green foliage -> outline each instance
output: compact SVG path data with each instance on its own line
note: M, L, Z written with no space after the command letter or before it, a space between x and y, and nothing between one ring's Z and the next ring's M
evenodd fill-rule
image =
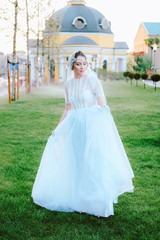
M123 76L127 78L128 76L129 78L129 73L131 72L127 71L123 73Z
M144 39L146 45L152 49L154 48L152 46L154 42L154 38L150 38L148 39Z
M134 79L139 80L141 77L142 76L138 73L134 73Z
M137 72L145 72L146 69L151 69L152 65L152 61L148 55L141 55L141 57L138 53L137 56L135 58L135 64L137 65L133 65L133 70L135 70Z
M131 79L135 78L134 77L134 73L130 72L129 71L128 77Z
M156 37L157 38L152 38L146 39L144 40L146 45L152 49L153 49L153 46L151 45L155 44L157 45L157 47L159 47L158 44L159 46L160 40L160 39Z
M106 81L107 79L108 74L106 69L103 69L99 68L98 71L98 75L99 79Z
M160 80L160 74L154 73L156 74L152 74L151 77L152 81L156 82Z
M98 71L98 75L99 79L106 81L107 79L112 80L122 80L126 79L124 77L123 72L108 72L104 69L99 69Z
M146 73L142 73L141 76L142 79L146 80L148 78L148 74Z
M129 53L128 52L127 61L127 71L133 71L134 59L134 58L133 54Z
M109 72L108 74L108 78L111 80L125 80L125 78L123 74L123 72Z

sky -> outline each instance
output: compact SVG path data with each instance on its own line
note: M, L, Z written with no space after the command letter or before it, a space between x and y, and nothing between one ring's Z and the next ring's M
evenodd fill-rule
M133 51L134 45L134 39L138 30L139 26L141 22L160 22L160 0L153 0L149 2L145 0L136 0L132 1L126 0L109 0L111 1L105 0L86 0L86 6L94 8L102 13L111 23L111 28L113 33L115 37L115 41L125 41L129 47L129 51ZM10 52L12 48L12 44L4 39L6 38L1 35L0 38L0 51L5 52ZM55 6L56 10L63 8L66 4L68 0L55 0ZM19 50L24 47L24 43L25 41L21 39L19 42L17 49ZM0 0L0 4L3 0Z

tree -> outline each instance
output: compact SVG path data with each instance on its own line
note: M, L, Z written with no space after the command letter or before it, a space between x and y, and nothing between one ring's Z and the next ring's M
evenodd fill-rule
M127 57L127 71L133 71L134 59L134 58L133 54L129 53Z
M46 45L45 40L46 40L44 35L45 21L51 17L49 16L53 16L53 5L55 4L55 0L3 0L0 9L0 18L2 22L0 29L2 36L9 39L9 44L13 40L13 63L17 62L16 61L16 49L20 48L19 46L26 40L27 44L23 46L23 50L27 51L27 69L29 68L30 61L29 60L29 45L28 41L29 37L35 39L35 37L37 42L36 46L37 52L37 60L39 59L38 55L42 54L42 58L44 64L44 57L46 53L44 53ZM54 26L50 29L50 33L49 40L51 44L51 47L55 46L56 35L58 35L60 27L60 21L55 19ZM12 93L14 99L16 95L15 80L15 71L13 66L13 88L12 86L13 94ZM30 91L31 83L30 75L28 70L27 71L28 81L27 80L28 86L27 91ZM26 21L24 21L24 14L26 17ZM37 66L40 66L40 70L42 68L39 63ZM17 44L20 39L21 44ZM48 55L51 55L52 50ZM45 64L41 65L44 67ZM10 6L14 6L14 8ZM14 20L13 18L14 15ZM12 36L13 33L13 38Z
M123 75L126 79L126 81L128 81L129 73L131 72L127 71L123 73Z
M13 3L15 8L15 12L14 17L15 18L14 23L14 28L13 43L13 54L12 52L13 60L13 72L12 87L12 101L15 101L16 99L16 88L15 79L16 75L15 77L16 71L15 72L16 56L16 44L17 28L17 22L18 6L18 0L14 0L16 1Z
M155 74L157 73L151 75L151 77L152 81L155 82L155 92L156 90L156 82L160 81L160 74Z
M138 53L135 58L135 64L133 66L133 70L137 72L145 72L146 69L151 69L152 63L152 62L148 55L146 54L140 56Z
M142 72L141 77L144 81L144 90L145 88L145 82L146 84L145 80L148 78L148 74L147 73L143 73Z
M136 79L136 86L138 86L138 81L141 77L142 76L138 73L134 73L134 79Z
M27 68L26 85L26 92L28 95L28 91L29 93L31 89L30 72L30 67L29 52L29 21L28 6L28 0L25 0L26 6L26 17L27 31L26 35L27 49L27 63L26 70Z
M153 44L159 45L160 41L160 39L156 37L157 38L154 38L144 39L146 45L150 48L151 48L152 51L153 49Z
M131 72L129 72L128 77L129 77L131 81L131 86L132 84L132 79L134 78L134 74Z
M36 45L34 41L31 42L36 49L37 55L35 59L35 65L36 63L35 72L35 86L37 85L38 79L38 74L41 70L44 74L44 57L46 53L48 56L48 74L49 78L48 82L50 82L51 64L51 59L53 59L53 47L58 47L55 43L61 27L60 20L56 18L55 10L53 10L53 0L46 0L42 1L38 0L37 1L33 0L34 11L30 12L31 31L32 34L34 34L34 40L35 38L36 36ZM39 61L39 60L41 56L41 61ZM43 78L43 83L44 81L44 75ZM45 50L48 49L47 51Z
M159 46L160 40L160 39L156 37L157 38L152 38L144 39L146 45L150 48L151 52L151 62L153 59L153 44L154 44L158 45L156 46L159 47L158 44Z
M35 3L33 0L32 5L34 5L34 10L32 13L31 10L29 15L30 19L36 20L36 24L33 24L30 30L31 30L32 34L33 32L36 38L36 51L37 55L35 61L35 84L34 82L35 87L37 87L38 79L38 75L40 68L39 56L40 52L40 44L42 36L43 23L40 20L42 19L44 7L43 9L43 3L45 2L45 6L47 4L46 1L43 1L37 0ZM40 17L41 15L41 19Z
M50 84L51 68L51 59L53 59L53 48L56 48L57 50L57 55L58 53L58 49L60 45L59 44L57 41L58 35L61 27L61 23L59 19L56 16L55 12L53 10L51 17L47 18L45 22L45 30L43 34L43 40L44 46L47 46L48 50L47 52L48 56L48 77L49 77L48 81Z

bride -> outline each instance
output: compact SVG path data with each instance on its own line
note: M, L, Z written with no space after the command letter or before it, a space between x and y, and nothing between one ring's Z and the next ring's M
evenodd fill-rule
M38 171L34 184L32 192L32 197L34 202L39 205L53 211L76 212L83 212L100 217L107 217L114 214L114 203L118 203L118 196L126 192L133 192L134 187L132 183L132 179L134 175L121 140L116 127L104 94L100 81L92 70L88 66L85 54L80 51L72 54L68 64L68 69L67 80L65 84L65 110L57 126L53 131L46 144Z

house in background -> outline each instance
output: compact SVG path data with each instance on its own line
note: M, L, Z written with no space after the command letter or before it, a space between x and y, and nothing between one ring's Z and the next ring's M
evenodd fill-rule
M153 59L153 55L151 49L151 48L146 45L144 40L146 39L153 38L159 38L160 40L160 22L142 22L140 25L135 38L134 43L134 55L138 53L140 54L140 55L145 53L150 55ZM159 49L158 47L155 53L155 60L156 72L160 73L160 43L159 45Z
M3 54L5 53L0 52L0 77L6 77L7 73L6 74L7 70L7 57Z
M45 33L43 37L43 60L43 64L42 68L45 72L45 82L49 81L51 73L52 65L54 70L53 77L54 75L54 82L64 82L67 74L66 69L67 64L68 60L73 52L81 50L86 54L87 60L91 66L92 69L104 68L108 71L112 71L117 72L122 71L126 71L128 46L127 46L126 42L115 42L113 33L111 29L111 22L101 13L95 9L87 6L84 0L69 0L66 6L56 12L57 18L61 20L61 27L60 32L58 36L57 41L60 46L57 48L52 44L54 37L53 33L47 31L48 27L46 23ZM31 79L33 83L35 80L35 74L34 74L36 67L36 45L33 44L33 40L30 40L30 48L31 70ZM49 58L47 52L51 53ZM40 53L41 56L38 57L42 58L42 54ZM51 19L55 16L51 16L50 19Z

